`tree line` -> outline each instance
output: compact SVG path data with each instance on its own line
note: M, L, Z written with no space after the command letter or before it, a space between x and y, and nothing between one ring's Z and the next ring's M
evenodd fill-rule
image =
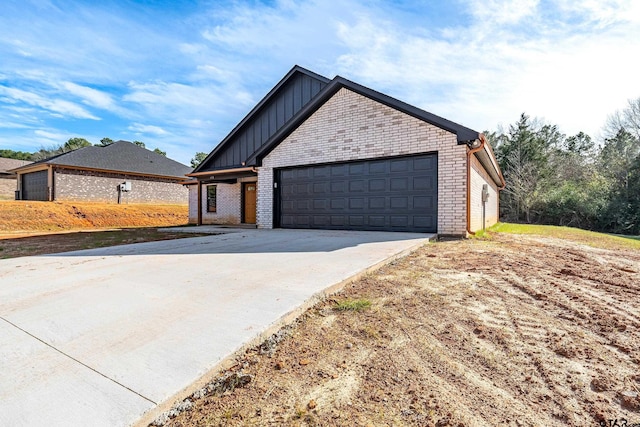
M599 231L631 235L640 235L640 98L629 102L627 108L610 116L603 130L603 141L597 145L588 134L581 132L572 136L563 135L556 125L546 124L523 113L517 122L509 126L507 132L486 132L487 137L495 149L496 156L506 181L506 186L500 195L500 209L501 221L570 226Z
M8 149L0 149L0 157L31 161L38 161L47 159L57 155L66 153L77 149L95 145L96 146L107 146L115 142L111 139L107 137L101 139L99 143L94 144L83 138L76 137L68 139L65 143L58 146L53 146L48 148L44 148L32 153L30 152L16 151ZM145 143L141 141L133 141L133 144L146 149ZM166 152L159 149L158 147L151 151L153 151L161 155L166 156Z
M558 127L530 117L523 113L516 123L509 126L507 131L484 132L493 147L507 185L500 195L500 216L502 221L546 224L577 227L592 230L622 234L640 235L640 98L629 101L627 108L610 115L603 131L604 138L599 145L583 131L569 137L561 133ZM31 153L9 150L0 150L0 157L36 161L91 145L85 138L70 138L67 142L59 146ZM198 152L191 161L192 168L198 166L206 157L206 153ZM115 142L109 138L103 138L96 146L105 146ZM133 141L137 145L145 148L145 144L140 141ZM157 148L155 152L163 155L167 153Z

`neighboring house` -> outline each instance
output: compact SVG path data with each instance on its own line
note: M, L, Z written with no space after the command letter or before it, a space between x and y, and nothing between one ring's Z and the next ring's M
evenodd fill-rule
M256 224L260 228L308 228L354 230L382 230L437 233L441 235L462 236L498 221L498 192L505 183L490 145L482 134L338 76L331 80L296 66L274 87L189 176L193 178L190 184L190 222L200 224Z
M91 146L82 148L14 169L18 176L18 198L22 200L55 201L89 201L113 203L188 204L188 191L182 184L187 173L191 172L192 168L159 154L126 141L118 141L107 146Z
M0 199L13 199L15 194L17 175L13 172L8 172L11 170L25 165L31 163L30 161L5 158L0 157Z

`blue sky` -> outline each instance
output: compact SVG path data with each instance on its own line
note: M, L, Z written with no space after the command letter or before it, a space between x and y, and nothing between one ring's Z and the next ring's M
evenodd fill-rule
M567 135L585 131L597 139L608 115L626 106L627 100L640 97L638 70L640 47L640 2L633 0L520 0L435 0L247 1L217 1L105 0L101 2L64 0L4 0L0 20L0 148L29 151L58 145L77 135L97 144L102 137L144 141L149 148L161 148L172 158L187 164L196 151L209 152L296 63L328 77L342 76L479 131L499 129L516 121L522 111L556 125Z

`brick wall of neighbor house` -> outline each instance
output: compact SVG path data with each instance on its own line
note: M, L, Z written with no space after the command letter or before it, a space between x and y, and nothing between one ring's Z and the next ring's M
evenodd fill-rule
M264 158L262 167L258 168L258 227L263 228L273 228L273 168L318 163L343 161L438 151L438 233L444 235L465 235L466 228L466 146L457 144L456 135L410 116L346 89L342 88L305 122Z
M15 192L17 188L17 180L15 176L10 177L5 175L0 175L0 199L15 199Z
M226 224L231 225L240 224L242 219L242 182L255 182L257 178L253 178L240 178L236 184L212 184L217 186L217 208L215 213L207 212L207 184L202 184L202 224ZM197 185L189 185L189 224L197 224Z
M482 190L483 184L488 184L489 197L485 206L485 227L489 227L498 221L499 209L499 198L497 186L476 157L472 155L471 172L471 200L470 204L471 216L470 227L471 231L477 231L482 229Z
M92 201L110 203L117 203L118 197L117 186L125 181L131 181L131 191L122 193L121 203L166 204L188 204L188 189L176 182L168 179L133 176L122 174L96 172L65 169L56 169L54 176L55 201Z

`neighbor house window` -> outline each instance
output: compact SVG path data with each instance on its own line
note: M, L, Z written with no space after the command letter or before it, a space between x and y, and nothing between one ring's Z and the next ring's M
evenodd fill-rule
M207 212L216 212L217 204L216 196L217 186L215 185L211 185L207 186Z

